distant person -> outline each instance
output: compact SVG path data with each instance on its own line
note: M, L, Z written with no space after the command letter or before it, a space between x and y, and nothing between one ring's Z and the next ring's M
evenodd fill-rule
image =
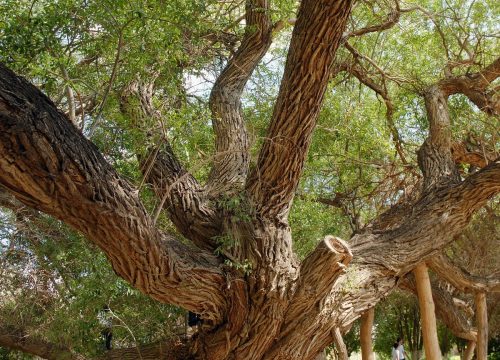
M405 360L406 356L404 355L406 355L403 344L403 338L401 337L400 336L397 340L398 346L399 358L400 356L399 360Z
M104 305L102 310L98 313L98 319L102 329L101 333L104 342L104 346L106 350L111 350L112 346L111 344L112 338L112 314L110 309L108 305Z
M391 360L401 360L401 359L398 348L400 343L396 342L393 344Z

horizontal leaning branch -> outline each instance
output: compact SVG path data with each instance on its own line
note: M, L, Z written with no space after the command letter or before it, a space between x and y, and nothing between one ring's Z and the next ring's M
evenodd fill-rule
M0 64L0 184L23 203L58 218L82 233L104 251L117 274L144 293L160 301L177 305L201 314L209 321L221 322L227 306L222 289L225 279L216 259L210 254L192 250L168 234L158 232L141 202L136 191L108 164L95 146L83 136L65 116L57 110L51 101L35 87Z

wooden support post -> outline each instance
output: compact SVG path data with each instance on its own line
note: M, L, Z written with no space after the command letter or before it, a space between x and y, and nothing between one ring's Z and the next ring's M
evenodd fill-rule
M442 359L438 340L434 304L432 296L431 286L427 267L425 263L421 263L413 271L415 276L420 310L422 323L422 330L425 352L427 360L438 360Z
M476 342L474 341L469 341L465 350L464 349L464 354L462 360L472 360L476 346Z
M488 323L487 314L486 293L480 292L475 294L476 312L476 321L478 330L477 347L477 360L487 360L488 340Z
M349 358L347 348L343 340L342 335L339 328L335 328L332 332L335 348L337 352L337 359L340 360L348 360Z
M374 308L371 308L361 316L361 320L360 337L361 348L362 360L375 360L373 351L372 338L372 331L374 319Z

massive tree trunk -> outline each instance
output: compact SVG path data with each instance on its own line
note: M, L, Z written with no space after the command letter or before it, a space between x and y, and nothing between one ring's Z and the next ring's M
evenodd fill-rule
M204 186L183 169L168 144L162 144L142 160L144 173L179 232L191 242L187 245L170 234L159 230L141 202L135 188L117 174L100 153L40 91L0 65L0 184L23 203L54 216L81 232L104 251L117 274L148 296L162 302L174 304L199 314L205 320L200 330L187 345L191 357L202 359L301 360L314 359L327 346L334 342L341 346L341 334L346 332L355 320L388 294L413 267L441 251L468 223L472 214L500 190L500 160L461 181L451 156L449 126L446 101L448 94L438 85L429 88L425 97L430 125L430 134L418 155L424 178L424 190L414 203L386 214L355 235L349 243L329 235L300 264L293 252L288 215L300 178L322 101L332 70L334 55L341 42L350 12L351 0L303 0L300 5L281 86L268 131L255 168L248 172L248 142L239 97L251 73L269 46L271 31L268 1L247 0L247 30L241 46L216 83L210 99L216 137L216 159L208 183ZM217 205L221 196L241 197L239 213ZM138 83L124 94L124 113L127 106L127 98L148 90L147 85ZM217 257L213 252L217 236L231 239L229 247L219 247ZM152 103L141 104L145 116L159 116L151 108Z

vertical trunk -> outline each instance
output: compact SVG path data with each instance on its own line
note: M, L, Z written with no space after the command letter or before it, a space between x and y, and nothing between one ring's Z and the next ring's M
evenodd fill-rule
M428 360L434 360L441 359L441 355L439 345L437 334L436 319L430 281L426 264L421 262L414 270L417 287L420 311L422 319L422 324L425 353Z
M361 346L362 360L373 360L375 359L373 351L372 338L372 330L374 319L374 308L370 308L366 313L362 315L361 320L360 338Z
M416 349L411 352L412 356L411 354L411 360L419 360L421 357L421 350L418 350Z
M316 358L315 360L326 360L328 359L326 354L325 352L321 352Z
M476 346L476 342L474 341L469 341L465 350L464 351L463 357L462 360L472 360L474 353L475 348Z
M487 360L488 332L487 306L486 301L486 295L483 291L479 293L476 293L475 299L476 305L476 319L478 331L477 344L477 360Z
M335 348L337 352L337 359L340 360L348 360L349 356L347 348L344 342L339 328L335 328L332 332Z

